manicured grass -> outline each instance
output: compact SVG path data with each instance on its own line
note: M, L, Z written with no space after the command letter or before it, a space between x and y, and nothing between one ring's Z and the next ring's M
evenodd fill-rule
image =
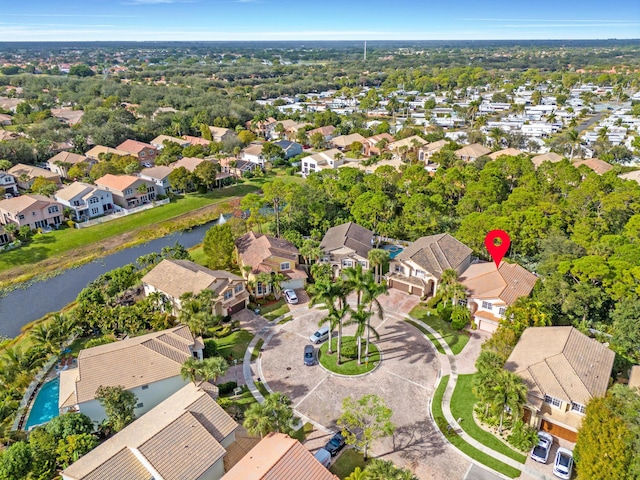
M313 432L314 426L310 423L306 423L298 430L294 431L290 438L293 438L298 440L302 443L310 433Z
M189 254L195 263L197 263L203 266L207 266L207 257L204 252L203 249L202 245L200 245L189 250Z
M355 469L356 467L360 467L363 471L370 461L369 460L365 463L362 453L350 448L344 451L329 469L331 473L338 476L342 480L349 476Z
M260 307L260 314L265 318L270 321L272 321L281 316L289 312L290 310L284 298L281 298L279 301L262 307Z
M85 344L90 340L94 338L99 338L97 337L78 337L70 344L68 348L72 351L70 353L73 357L77 357L79 353L82 349L84 349Z
M232 357L241 361L248 346L253 337L251 333L245 330L238 330L225 337L214 339L218 350L218 354L226 358Z
M220 203L231 197L245 195L259 189L254 185L248 184L229 187L204 194L189 194L166 205L159 206L142 212L84 229L78 229L66 227L44 234L36 234L28 245L8 252L4 252L0 258L0 271L16 266L34 263L99 241L143 227L154 226L162 222L186 213L211 204Z
M443 431L449 442L465 454L486 466L503 474L511 478L515 478L521 475L520 470L516 469L497 460L465 442L459 435L447 435L447 431ZM449 375L443 377L433 396L432 402L432 413L437 425L446 425L446 421L442 410L442 399L449 379Z
M526 462L526 457L509 447L499 439L476 424L473 417L473 407L476 402L476 398L472 391L474 374L468 374L466 375L459 375L451 401L451 411L454 417L458 419L463 419L460 423L461 428L473 438L490 448L503 454L521 463Z
M435 311L429 309L423 305L417 305L410 313L411 316L422 321L437 331L447 343L451 349L454 355L456 355L460 353L469 341L469 336L464 332L460 332L452 329L450 323L442 320ZM430 315L426 314L430 311Z
M444 354L445 354L445 352L439 341L437 341L433 335L426 329L424 328L420 325L415 322L410 320L406 320L406 322L410 324L419 330L424 334L427 336L427 337L431 342L439 353Z
M262 395L262 396L266 398L267 397L271 394L267 388L266 388L262 382L255 382L255 384L258 390Z
M260 351L264 343L264 339L259 339L254 348L252 354L251 359L252 361L256 360L259 356Z
M362 341L362 365L357 365L357 359L352 359L342 356L342 361L340 365L337 365L337 337L332 338L332 354L327 353L329 342L325 342L318 351L318 357L319 361L326 369L338 374L347 375L359 375L373 370L377 365L380 360L380 353L377 347L372 343L370 343L369 356L368 363L365 363L365 357L364 353L365 347L365 340ZM356 338L351 336L342 336L342 348L356 348Z

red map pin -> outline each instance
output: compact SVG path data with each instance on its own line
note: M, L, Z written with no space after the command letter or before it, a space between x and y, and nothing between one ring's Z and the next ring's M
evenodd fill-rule
M488 251L495 263L498 269L500 262L509 248L511 241L509 236L504 230L492 230L485 236L485 245ZM495 239L499 239L501 243L498 245L494 244Z

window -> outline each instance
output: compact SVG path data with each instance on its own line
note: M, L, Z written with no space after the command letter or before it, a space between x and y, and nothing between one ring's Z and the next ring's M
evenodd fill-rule
M492 310L493 308L493 307L492 303L484 301L482 303L482 308L489 310Z
M288 270L292 267L290 267L290 262L284 262L280 264L280 270Z
M228 300L233 297L233 292L232 290L228 290L224 292L224 299L227 300Z
M141 158L144 158L146 154L145 153L144 151L141 151L140 154L139 154Z
M244 289L244 288L243 284L239 284L234 287L234 292L237 294L243 291Z
M501 307L498 312L500 316L504 316L506 311L506 307Z
M348 259L344 260L342 262L343 267L352 267L353 265L353 264L352 260Z
M415 275L416 277L420 278L424 278L426 274L426 272L421 270L416 270Z
M395 272L399 273L404 274L404 267L402 265L396 264L395 263L394 270Z
M458 300L458 305L466 307L467 305L467 299L462 299Z
M359 261L360 265L364 268L367 268L368 266L366 261Z
M100 213L100 212L99 208L91 208L91 213L92 215L96 215Z
M544 400L544 402L557 408L561 407L562 402L561 400L554 397L548 396L550 395L545 395Z
M134 191L130 188L126 189L125 188L124 194L127 195L131 195L133 192Z
M141 389L144 390L148 389L149 387L149 385L142 385Z
M89 203L94 204L99 202L99 199L96 197L92 197L91 199L90 197Z
M135 408L143 408L144 405L143 402L141 402L137 404Z
M572 402L571 405L571 410L577 412L581 414L586 414L586 408L584 405L574 402Z
M19 216L18 214L18 219L22 220L26 217L22 214L20 214Z
M258 295L260 295L264 293L266 293L266 289L263 288L263 284L260 282L258 282L256 286L256 290Z

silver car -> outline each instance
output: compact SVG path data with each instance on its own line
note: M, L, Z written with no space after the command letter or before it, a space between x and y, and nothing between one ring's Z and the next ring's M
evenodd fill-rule
M546 464L548 459L551 448L553 444L553 437L547 433L540 431L538 435L539 440L537 445L533 449L531 453L531 458L536 461L541 463Z

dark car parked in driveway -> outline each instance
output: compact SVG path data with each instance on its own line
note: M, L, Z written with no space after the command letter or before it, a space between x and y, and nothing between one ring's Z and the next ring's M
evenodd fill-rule
M344 438L340 432L338 432L332 436L332 437L327 443L324 448L326 450L333 456L334 456L345 446L345 442Z
M307 366L313 366L315 363L315 348L311 345L306 345L304 348L304 364Z

